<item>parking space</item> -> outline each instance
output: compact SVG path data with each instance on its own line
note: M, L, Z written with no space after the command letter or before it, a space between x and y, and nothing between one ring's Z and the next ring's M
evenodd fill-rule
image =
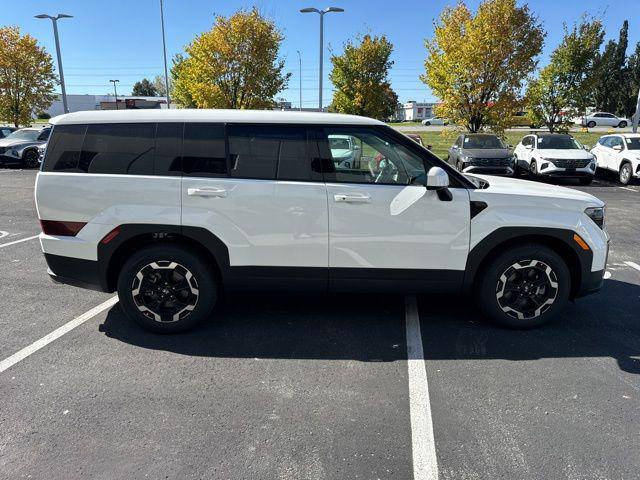
M465 298L418 298L419 339L408 323L404 297L377 295L310 296L301 298L241 296L227 298L211 321L186 335L160 336L147 333L125 320L117 304L86 318L81 316L113 296L51 283L36 238L38 227L33 198L34 170L0 169L0 230L8 233L0 238L0 329L0 362L80 317L76 327L0 372L0 478L132 478L433 479L436 466L428 451L434 441L439 479L637 478L640 462L636 447L640 442L640 250L637 245L640 185L622 188L607 178L599 178L589 187L568 186L592 193L607 202L607 228L612 237L608 278L601 293L570 304L559 321L531 331L508 331L484 323ZM416 359L425 368L428 385L411 367ZM424 361L411 349L420 344Z

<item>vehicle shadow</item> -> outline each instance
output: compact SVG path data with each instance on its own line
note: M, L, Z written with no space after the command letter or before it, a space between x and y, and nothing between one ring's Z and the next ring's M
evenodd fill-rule
M353 360L368 362L387 362L407 359L404 302L403 298L396 296L345 295L274 297L247 295L228 298L214 313L214 318L192 331L176 335L160 335L147 332L127 319L117 305L110 310L100 329L107 337L143 348L168 351L184 355L233 358ZM502 359L515 361L548 358L608 357L616 359L621 370L640 375L640 336L640 286L615 280L606 280L602 293L581 299L574 304L569 304L559 319L547 325L529 330L512 330L500 328L486 322L472 305L471 299L453 297L420 297L419 306L425 360Z
M466 359L500 359L518 361L551 358L608 357L616 360L620 369L631 374L640 374L640 285L609 279L605 281L602 291L598 294L576 300L575 304L569 304L558 319L546 325L531 330L512 330L494 327L483 320L476 310L462 303L454 307L424 298L420 302L420 312L425 358L429 360Z
M228 296L214 311L213 317L191 331L175 335L161 335L147 332L125 317L118 304L112 307L100 329L109 337L144 348L168 351L193 356L240 358L317 359L352 359L368 362L385 362L406 359L404 320L404 299L396 295L386 297L366 295L250 295Z

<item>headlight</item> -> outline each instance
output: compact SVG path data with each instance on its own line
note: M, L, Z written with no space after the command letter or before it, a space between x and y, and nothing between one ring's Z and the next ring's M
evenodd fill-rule
M605 223L605 207L590 207L585 210L585 214L591 218L593 222L597 225L602 229L604 229Z

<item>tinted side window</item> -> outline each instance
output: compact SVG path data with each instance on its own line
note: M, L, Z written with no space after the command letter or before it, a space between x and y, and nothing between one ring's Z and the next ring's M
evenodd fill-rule
M37 140L41 141L45 141L48 139L52 129L48 128L47 129L43 129L41 133L38 135Z
M158 123L156 129L155 148L154 171L154 175L176 176L180 176L182 169L182 160L181 155L182 149L184 124L180 123Z
M184 174L194 176L226 176L227 172L226 154L224 125L220 124L196 123L185 124L182 156L183 168Z
M307 146L307 132L305 127L295 126L269 126L233 125L228 127L229 149L229 154L231 161L231 168L230 173L232 177L263 179L298 180L321 180L319 175L312 172Z
M43 165L43 171L56 171L79 172L78 164L86 129L86 125L60 125L53 128L53 133L48 143L45 157Z
M152 175L153 171L154 141L156 124L151 123L141 124L90 124L87 129L78 167L81 171L91 173L114 174L129 174Z

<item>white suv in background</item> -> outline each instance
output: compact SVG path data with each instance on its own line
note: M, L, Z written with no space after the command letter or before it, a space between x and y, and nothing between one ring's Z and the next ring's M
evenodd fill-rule
M624 128L628 126L631 122L626 118L618 117L613 114L605 112L595 112L581 118L581 125L590 128L598 126L606 126Z
M587 185L591 183L595 174L596 162L594 155L586 150L578 141L568 134L537 133L525 136L514 150L517 168L529 173L531 177L564 178L577 178L582 185Z
M590 152L597 158L597 167L617 172L620 183L625 185L629 183L633 177L640 178L640 134L619 134L615 135L602 136Z
M362 117L320 113L188 109L76 112L52 119L54 127L36 183L36 201L42 229L40 241L52 278L57 281L117 293L124 313L143 326L158 332L182 331L209 317L222 289L270 291L374 291L384 295L415 293L470 293L486 316L500 324L518 328L535 326L549 320L563 309L568 300L598 290L603 282L609 238L604 229L604 202L579 191L505 178L466 177L409 138L378 121ZM353 136L368 160L350 168L336 160L331 138Z

